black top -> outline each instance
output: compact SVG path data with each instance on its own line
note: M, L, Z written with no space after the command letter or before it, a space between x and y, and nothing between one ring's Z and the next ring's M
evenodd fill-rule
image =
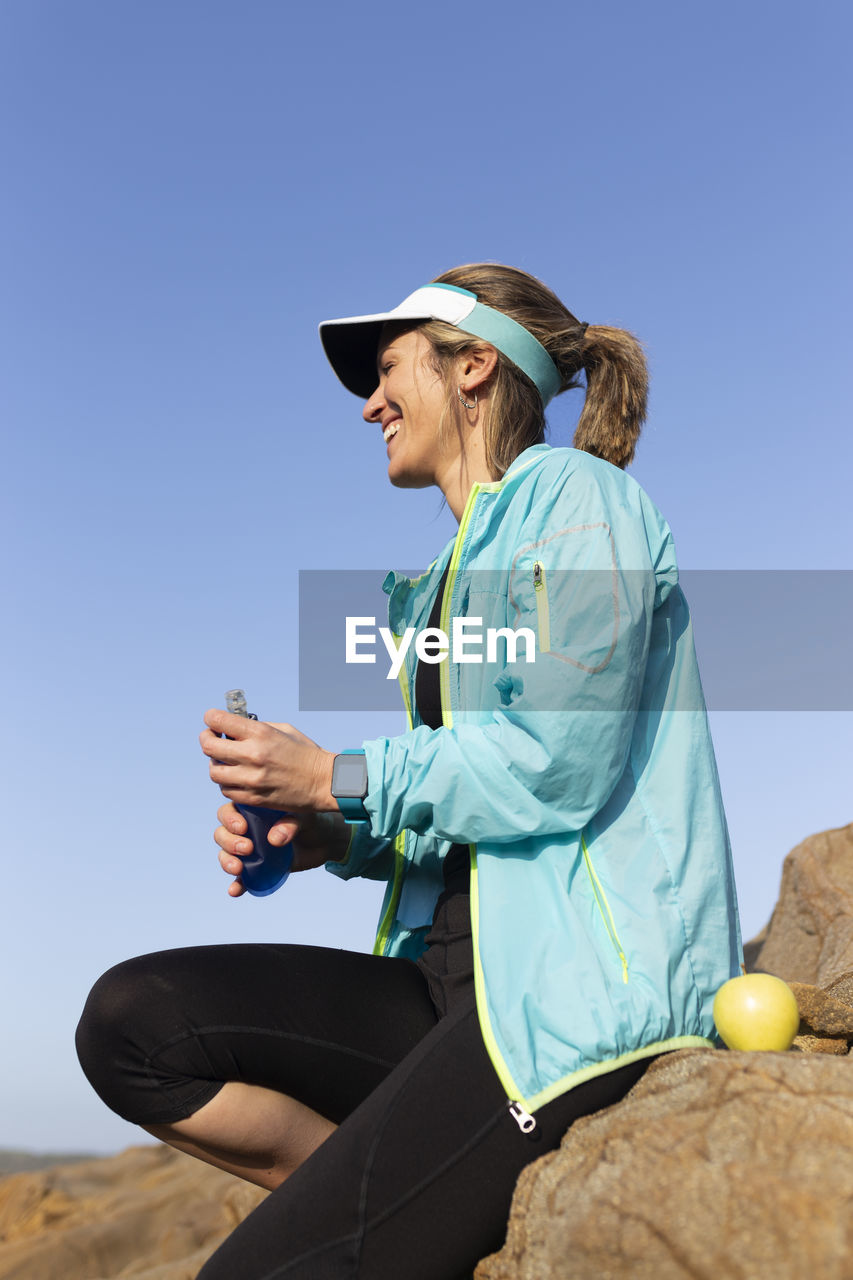
M445 888L436 905L431 929L426 938L426 949L417 964L427 981L431 998L440 1017L459 1001L472 999L473 989L473 951L470 921L470 860L468 844L453 844L445 857L443 869ZM438 730L442 727L439 664L418 662L415 679L415 703L421 720L431 729ZM439 627L442 600L448 575L446 569L438 588L428 622L430 628Z
M432 730L442 727L442 717L440 695L440 664L419 662L416 670L415 683L415 703L421 719ZM447 854L444 863L444 874L445 888L469 893L470 865L468 845L453 844ZM442 601L447 581L449 562L440 581L427 624L428 628L439 628Z

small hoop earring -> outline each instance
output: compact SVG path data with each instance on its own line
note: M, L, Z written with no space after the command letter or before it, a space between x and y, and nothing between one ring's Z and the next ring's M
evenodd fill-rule
M463 395L461 385L457 389L457 395L459 400L464 407L469 410L472 410L476 408L478 403L478 395L475 389L474 394L474 402L470 403L466 401Z

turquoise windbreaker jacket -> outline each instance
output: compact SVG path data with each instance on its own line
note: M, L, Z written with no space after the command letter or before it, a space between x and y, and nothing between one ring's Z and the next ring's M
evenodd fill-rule
M356 829L346 863L329 867L338 874L388 878L375 949L382 954L418 957L442 884L442 857L452 842L469 843L476 994L483 1039L508 1096L530 1113L579 1082L638 1058L682 1047L716 1044L711 1005L719 985L739 972L742 958L731 854L687 607L678 583L672 533L645 493L626 473L581 451L537 445L522 453L500 481L473 486L456 535L426 573L414 581L392 572L385 581L392 633L424 628L444 570L449 566L440 626L450 636L453 618L468 618L466 660L445 660L440 668L443 726L435 731L420 723L414 705L415 650L411 643L401 675L410 728L400 736L366 741L369 825ZM515 654L498 628L527 629L535 638L535 661L519 639ZM492 661L477 661L474 631L498 636Z

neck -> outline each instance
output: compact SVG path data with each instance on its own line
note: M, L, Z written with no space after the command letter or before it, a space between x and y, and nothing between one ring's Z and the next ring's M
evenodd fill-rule
M494 479L485 465L478 467L466 466L462 465L446 482L440 483L440 487L450 509L459 523L470 492L474 484L481 483L488 483Z
M464 447L449 460L442 474L437 477L437 483L457 521L460 521L472 486L477 483L489 483L495 479L488 466L482 430L476 425L468 437Z

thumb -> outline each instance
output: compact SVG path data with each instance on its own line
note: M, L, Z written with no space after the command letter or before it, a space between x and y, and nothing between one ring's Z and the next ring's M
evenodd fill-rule
M299 828L298 822L291 820L283 820L275 823L269 828L267 835L267 839L270 844L275 847L282 847L293 840Z

